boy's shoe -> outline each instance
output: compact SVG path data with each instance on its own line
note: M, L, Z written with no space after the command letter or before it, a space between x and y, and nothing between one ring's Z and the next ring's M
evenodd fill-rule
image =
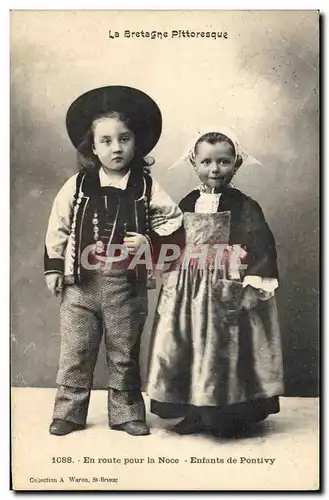
M178 434L183 435L198 433L208 430L207 426L202 422L201 418L193 418L189 416L186 416L183 420L178 423L173 427L173 431Z
M61 436L66 435L72 432L84 429L85 425L59 419L54 419L51 424L49 428L49 433L53 435Z
M131 421L119 425L114 427L113 428L117 430L122 430L133 436L141 436L148 435L150 434L150 430L146 423L142 421Z

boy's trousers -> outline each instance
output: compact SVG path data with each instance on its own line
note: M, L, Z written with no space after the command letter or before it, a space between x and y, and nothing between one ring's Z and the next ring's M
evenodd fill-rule
M126 270L113 270L103 274L98 272L85 284L64 286L60 311L61 349L57 381L58 387L54 407L53 418L62 419L85 425L93 379L93 375L103 331L105 336L106 355L109 372L108 409L109 425L114 426L133 420L145 420L145 409L141 391L139 360L140 341L147 314L147 287L141 282L129 280Z

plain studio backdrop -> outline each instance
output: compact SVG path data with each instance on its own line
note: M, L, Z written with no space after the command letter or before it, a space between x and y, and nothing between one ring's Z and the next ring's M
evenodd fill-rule
M280 288L277 294L281 322L286 390L286 396L318 396L318 277L319 157L318 74L319 40L318 13L303 11L198 11L173 12L59 11L17 11L11 13L11 244L12 383L16 386L39 387L54 387L59 357L59 300L51 296L44 283L43 266L44 237L53 200L61 186L77 169L75 151L68 138L65 127L65 113L73 100L88 89L105 85L125 85L139 88L152 96L159 105L163 116L163 133L152 154L156 160L152 173L177 203L198 181L192 170L183 164L168 169L181 156L196 130L207 130L209 125L224 124L235 129L245 148L263 164L240 170L235 179L236 186L259 201L276 239L280 274ZM157 293L149 293L150 311L142 342L141 365L145 380L149 340ZM171 38L171 30L228 32L228 38ZM97 389L106 387L108 378L103 345L96 368L94 385ZM169 31L167 39L125 38L124 31ZM121 33L117 39L108 38L108 31Z

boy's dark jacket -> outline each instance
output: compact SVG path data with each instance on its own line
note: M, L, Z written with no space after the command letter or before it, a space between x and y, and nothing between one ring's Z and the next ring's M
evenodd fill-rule
M134 232L148 235L151 242L158 243L158 237L150 228L149 200L152 187L152 179L148 174L132 173L129 178L127 188L123 190L112 187L101 187L98 172L94 171L80 172L76 180L76 189L74 203L77 210L74 232L75 236L75 246L73 254L69 256L73 261L73 271L72 282L79 282L90 276L90 272L81 265L81 256L84 249L95 243L93 230L95 226L93 221L97 212L98 227L100 231L99 238L105 242L109 242L109 237L112 232L114 219L118 219L111 240L112 244L122 244L125 232ZM44 261L45 272L64 272L64 260L49 258L46 247L45 246Z

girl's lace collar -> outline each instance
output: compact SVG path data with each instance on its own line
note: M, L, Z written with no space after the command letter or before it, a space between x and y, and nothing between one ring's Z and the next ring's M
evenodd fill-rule
M208 187L203 184L198 187L198 188L200 192L200 195L205 196L210 196L218 198L220 197L222 193L215 193L214 187L210 192L207 191Z

